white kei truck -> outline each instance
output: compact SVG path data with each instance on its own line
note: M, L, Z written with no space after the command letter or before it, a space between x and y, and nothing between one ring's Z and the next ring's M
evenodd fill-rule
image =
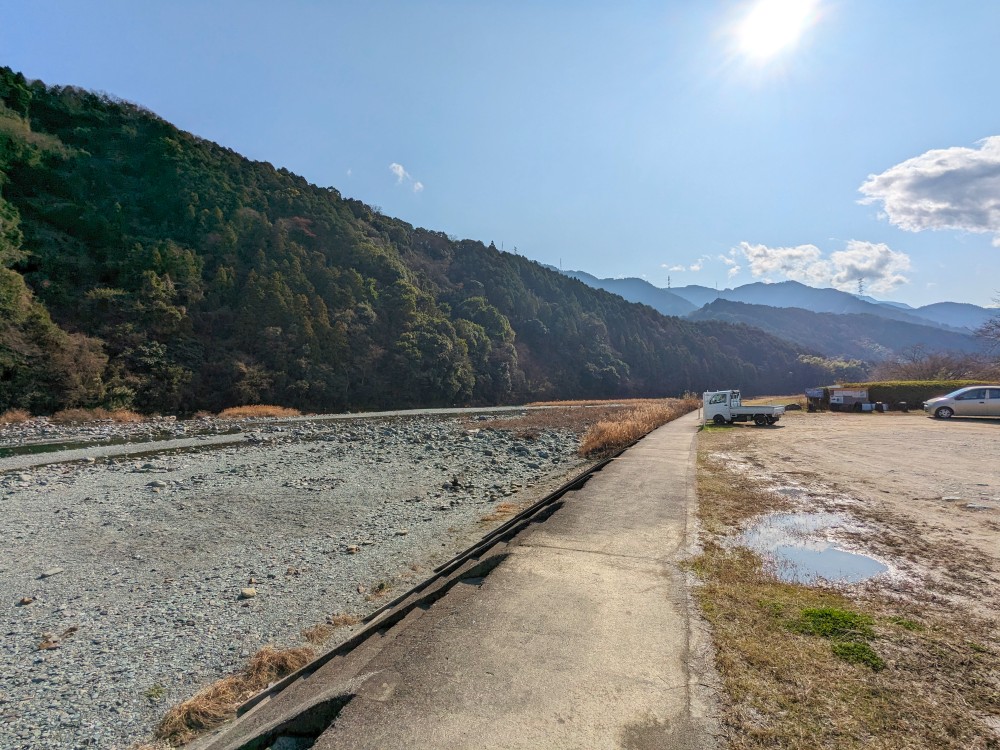
M785 407L778 405L741 406L741 395L739 390L724 390L703 392L703 417L705 422L710 421L717 425L753 421L756 426L774 425L785 411Z

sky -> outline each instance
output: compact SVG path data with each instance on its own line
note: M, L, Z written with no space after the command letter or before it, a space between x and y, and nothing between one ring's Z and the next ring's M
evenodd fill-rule
M660 287L695 284L722 289L756 281L795 280L917 306L947 300L988 306L1000 303L1000 102L995 81L1000 65L1000 3L971 0L635 0L625 3L544 0L489 3L453 0L115 1L0 0L0 63L51 85L75 85L136 102L185 130L368 203L413 225L486 242L546 264L606 277L641 277Z

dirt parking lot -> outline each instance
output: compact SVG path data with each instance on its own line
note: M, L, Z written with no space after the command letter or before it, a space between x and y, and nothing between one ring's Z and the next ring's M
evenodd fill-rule
M800 487L811 506L801 510L829 510L848 515L860 523L860 530L840 530L840 542L882 559L893 572L881 582L938 601L942 599L991 619L1000 612L1000 419L967 419L935 420L921 413L858 414L789 412L776 426L761 429L745 424L722 429L717 449L722 451L730 468L763 485Z

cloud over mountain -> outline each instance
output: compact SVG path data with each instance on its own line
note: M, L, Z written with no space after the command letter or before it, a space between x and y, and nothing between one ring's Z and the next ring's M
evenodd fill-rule
M885 217L894 225L908 231L916 232L928 229L951 229L994 234L994 245L1000 246L1000 136L992 136L977 142L978 148L956 147L931 150L896 165L877 175L872 175L858 188L865 197L859 202L866 204L881 202Z
M905 253L894 251L885 244L851 240L844 250L834 251L826 258L821 250L813 244L772 248L765 245L743 242L729 253L727 264L731 265L743 258L754 277L769 279L780 277L819 287L828 286L843 290L852 290L860 279L873 291L888 291L908 281L904 273L910 269L910 258Z

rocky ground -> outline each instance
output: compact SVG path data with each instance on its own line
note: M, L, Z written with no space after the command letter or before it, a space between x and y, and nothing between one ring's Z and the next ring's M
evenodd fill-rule
M5 543L0 551L3 679L0 683L0 748L124 748L148 736L166 708L192 695L201 686L238 669L263 644L302 645L301 630L338 613L365 616L488 530L482 520L502 504L537 499L583 469L578 431L562 425L526 429L519 411L489 414L388 416L375 418L282 420L260 423L170 422L66 428L37 421L0 430L0 492Z

